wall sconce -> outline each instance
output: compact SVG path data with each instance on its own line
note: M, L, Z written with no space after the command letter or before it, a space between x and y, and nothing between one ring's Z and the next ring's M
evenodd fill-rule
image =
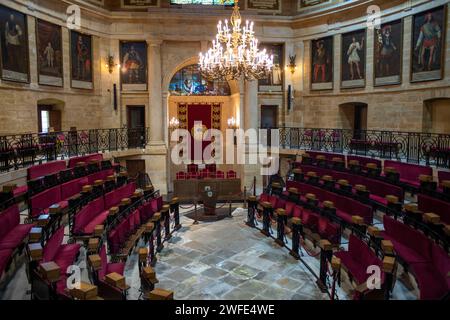
M235 130L239 128L239 124L238 126L236 119L233 117L232 117L227 120L228 127L229 129L233 129Z
M110 55L106 58L106 62L105 67L108 68L109 73L111 74L116 66L120 68L120 64L116 64L114 60L114 56Z
M173 116L169 122L169 126L168 126L170 130L174 130L179 128L179 120L176 118L174 117Z
M294 74L297 68L295 61L296 59L296 55L289 55L289 63L286 67L286 69L289 69L292 75L293 74Z

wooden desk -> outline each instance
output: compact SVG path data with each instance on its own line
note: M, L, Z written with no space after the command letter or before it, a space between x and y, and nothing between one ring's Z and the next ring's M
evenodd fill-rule
M207 178L205 179L175 180L173 181L174 185L174 197L178 197L180 201L190 201L196 203L202 200L202 195L208 188L217 194L217 201L243 200L243 194L241 190L241 181L239 178L233 179L213 179Z

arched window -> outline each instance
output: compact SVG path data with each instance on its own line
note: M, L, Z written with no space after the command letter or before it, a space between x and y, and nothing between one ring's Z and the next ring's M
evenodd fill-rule
M230 88L227 81L209 81L201 76L197 63L183 68L176 73L171 80L169 87L169 91L171 95L184 96L195 95L218 96L230 96Z

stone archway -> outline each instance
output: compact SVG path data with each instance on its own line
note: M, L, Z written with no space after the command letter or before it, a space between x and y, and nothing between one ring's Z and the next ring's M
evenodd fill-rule
M182 69L198 63L198 57L191 57L181 62L169 72L166 75L163 80L163 105L166 109L166 120L168 124L172 117L178 118L178 103L199 104L219 103L222 105L221 110L221 130L227 129L227 120L231 117L233 117L239 121L241 117L240 115L241 97L240 83L237 81L228 81L229 90L230 94L222 96L220 95L176 95L170 94L169 88L172 78ZM184 165L176 165L171 163L169 158L168 169L169 167L169 190L172 189L172 182L175 178L176 172L181 171L185 171ZM166 137L169 148L169 153L175 142L171 143L169 134L170 134L168 126L166 126ZM236 169L233 165L221 165L221 170Z

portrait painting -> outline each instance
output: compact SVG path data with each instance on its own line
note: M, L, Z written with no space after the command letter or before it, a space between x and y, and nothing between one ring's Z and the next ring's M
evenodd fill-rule
M446 6L442 6L419 13L413 16L412 42L411 73L411 82L438 80L442 79L444 66L445 44L446 18Z
M147 90L147 43L144 41L120 41L120 56L121 72L120 72L122 91L143 91Z
M311 7L323 4L326 4L331 2L331 0L298 0L298 10L300 10Z
M121 0L121 7L124 8L145 8L159 6L159 0Z
M273 68L271 73L264 79L258 80L259 90L261 92L281 92L283 89L283 76L284 72L283 51L283 44L262 44L258 47L261 51L265 49L268 55L273 57Z
M311 90L324 90L333 89L333 37L332 36L324 38L311 41Z
M92 59L92 38L90 35L86 35L73 30L72 30L70 34L70 42L71 64L71 85L73 88L88 89L93 89Z
M57 25L38 19L37 18L36 23L37 58L38 76L39 84L57 86L63 87L63 65L62 44L61 27Z
M403 20L397 20L392 22L382 24L379 29L375 29L374 48L374 85L378 86L383 85L401 84L402 62L403 52L402 48L403 36L402 37L403 29Z
M29 64L28 41L27 20L27 16L24 14L6 7L0 5L0 34L1 56L1 78L5 80L29 83Z
M246 5L246 9L249 10L258 10L274 12L281 12L281 1L279 0L247 0Z
M354 88L365 87L366 81L365 82L366 72L366 30L364 29L343 34L341 37L342 45L342 51L341 55L342 59L341 64L341 88Z

